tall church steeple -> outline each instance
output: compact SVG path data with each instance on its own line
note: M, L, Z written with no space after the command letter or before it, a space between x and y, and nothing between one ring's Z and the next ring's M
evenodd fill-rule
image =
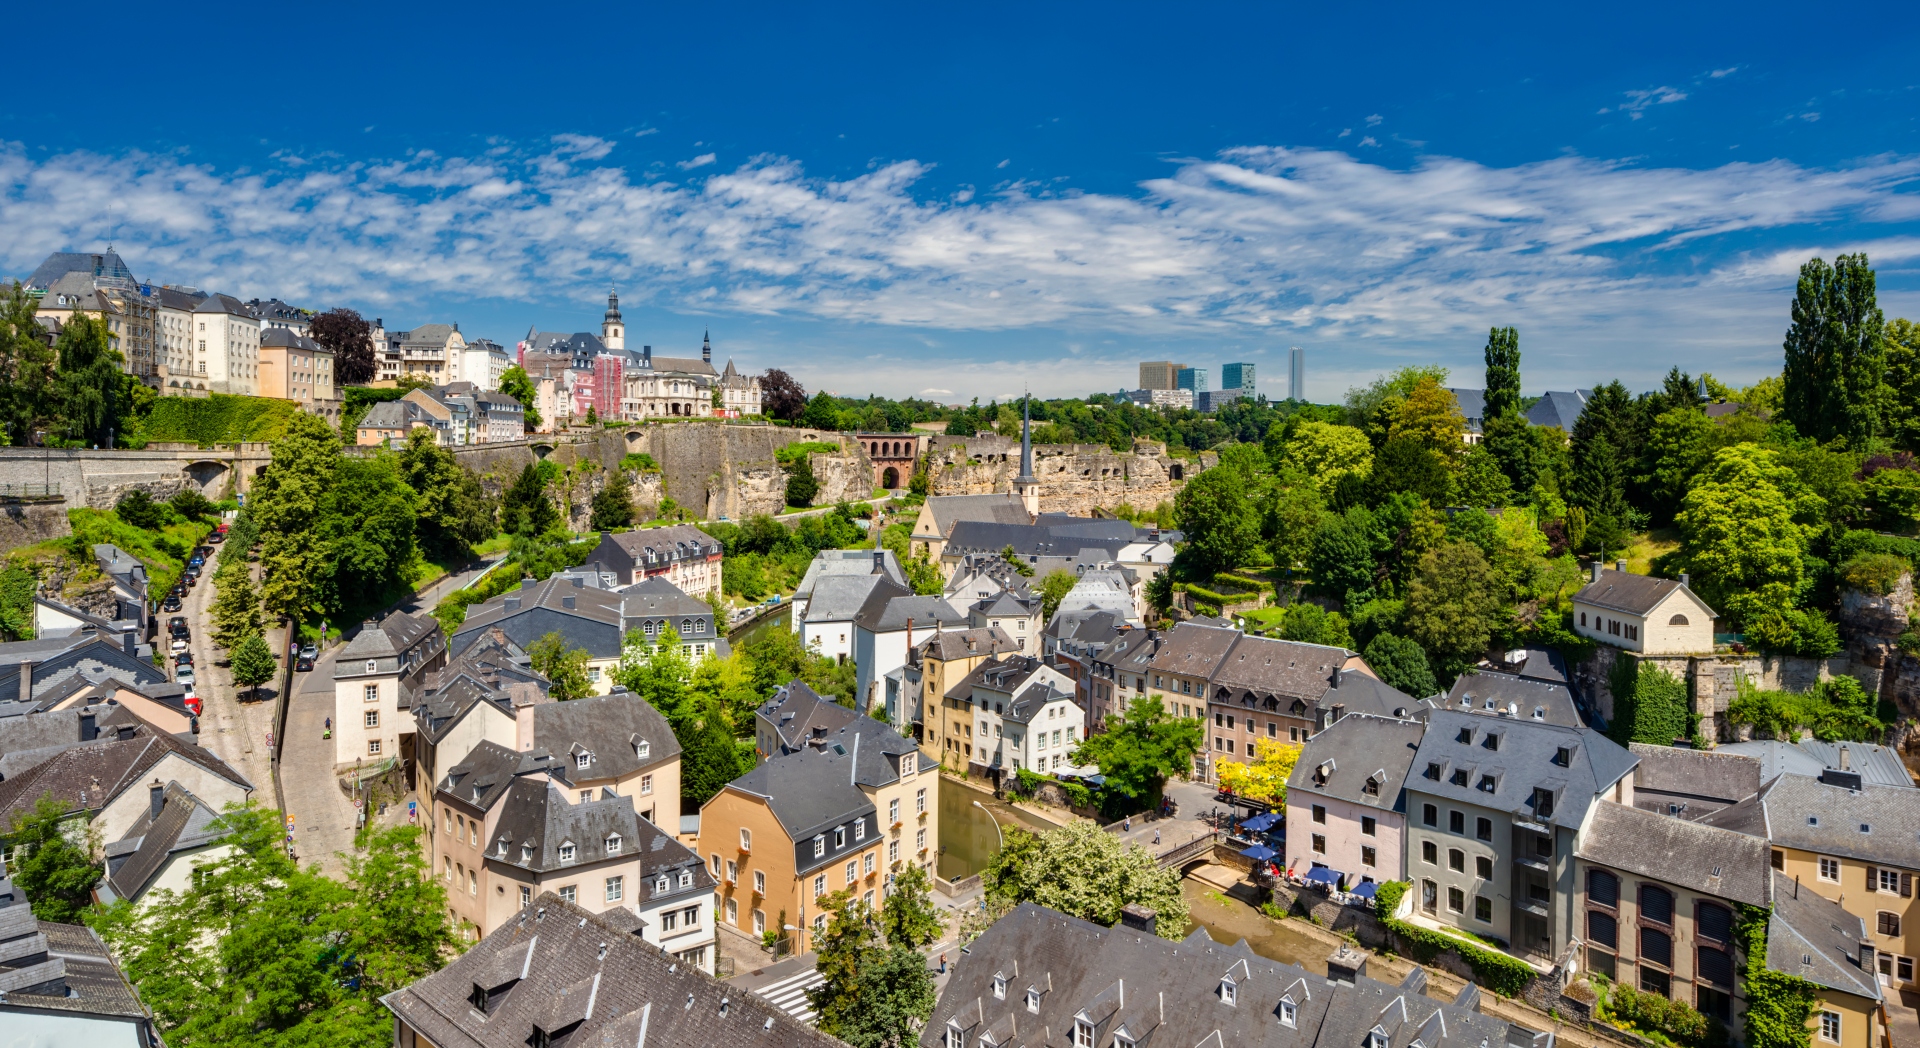
M702 358L703 362L710 364L712 354L710 340L710 331L703 331L703 335Z
M607 310L603 319L602 342L605 349L611 352L619 352L624 350L624 326L621 313L618 305L617 290L610 286Z
M1023 400L1020 473L1013 481L1013 488L1030 518L1037 520L1039 513L1039 484L1033 473L1030 422L1030 396Z

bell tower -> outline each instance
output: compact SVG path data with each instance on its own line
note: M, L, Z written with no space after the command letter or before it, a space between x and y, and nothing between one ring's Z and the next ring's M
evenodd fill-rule
M602 334L602 343L608 352L620 352L624 350L624 325L618 304L617 291L610 286L607 310L603 319Z
M1030 424L1030 397L1023 400L1020 473L1012 482L1013 491L1020 500L1031 521L1036 521L1040 513L1040 484L1033 473Z

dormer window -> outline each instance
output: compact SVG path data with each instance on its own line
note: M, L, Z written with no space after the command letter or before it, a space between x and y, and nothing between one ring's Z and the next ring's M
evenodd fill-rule
M1003 975L996 973L992 982L992 992L994 997L999 1000L1004 1000L1006 995L1007 981Z
M1297 1009L1295 1003L1289 999L1281 999L1278 1012L1279 1019L1283 1026L1294 1029L1297 1025Z
M964 1048L964 1033L956 1023L950 1020L945 1033L945 1048Z
M1380 783L1377 778L1369 777L1363 786L1363 794L1371 796L1378 796L1380 791Z
M1473 731L1471 727L1462 727L1457 734L1456 741L1462 744L1470 745L1472 742Z
M365 673L372 674L377 671L377 661L370 659L366 661L365 668Z
M1481 777L1477 787L1482 792L1492 793L1497 791L1497 781L1495 776L1490 774L1484 774Z
M618 834L608 836L604 842L607 855L615 855L620 854L622 846L622 839Z
M485 1015L487 1011L488 994L485 988L475 982L468 998L470 1005L476 1010Z
M662 875L656 879L654 890L656 894L661 894L667 892L670 886L669 877Z
M1367 1037L1366 1048L1389 1048L1389 1039L1385 1032L1376 1028L1368 1033Z
M575 756L576 764L576 769L584 770L588 768L591 762L590 754L586 753L580 753Z
M1434 762L1430 762L1425 773L1425 777L1434 781L1438 781L1443 778L1444 772L1441 764Z
M817 858L823 856L825 851L825 839L824 835L816 835L813 839L813 847L812 852L813 856Z
M1025 997L1026 1010L1030 1013L1038 1014L1040 1003L1040 994L1038 990L1030 987L1026 992Z
M1464 787L1468 785L1469 777L1469 772L1465 769L1455 769L1451 776L1450 781L1454 786Z
M1555 755L1553 759L1553 763L1562 767L1570 767L1573 752L1571 747L1562 746L1557 748Z
M1484 747L1492 751L1498 751L1500 742L1500 735L1497 733L1489 733L1485 736Z
M1114 1048L1134 1048L1136 1041L1125 1029L1116 1031L1114 1041Z
M857 841L864 840L866 833L866 829L864 819L853 824L854 830L854 839Z
M1218 994L1221 1001L1229 1005L1237 1005L1236 983L1230 975L1222 978L1218 988Z
M844 847L846 842L846 826L834 828L834 847L837 849Z
M1553 813L1553 795L1551 791L1541 788L1535 788L1533 792L1533 800L1535 816L1540 819L1550 818Z
M679 887L684 888L691 887L693 882L693 876L690 870L682 870L679 876Z
M635 742L636 757L640 759L647 759L650 755L650 741L645 739L640 739Z
M1084 1019L1076 1019L1073 1034L1073 1048L1094 1048L1095 1042L1095 1033L1093 1025Z
M576 846L571 842L565 842L560 846L558 854L560 862L570 862L574 861L576 854Z

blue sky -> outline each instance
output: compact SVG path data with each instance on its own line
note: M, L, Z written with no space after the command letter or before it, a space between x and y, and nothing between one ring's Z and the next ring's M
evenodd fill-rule
M1740 383L1777 369L1795 269L1808 256L1865 248L1876 260L1887 313L1920 317L1920 18L1915 5L1736 5L1554 11L1551 5L897 5L218 5L172 14L95 4L90 26L138 29L140 62L106 59L79 29L10 50L13 89L0 99L0 273L26 274L48 251L115 245L143 278L317 306L350 305L395 327L440 320L509 344L528 329L597 330L607 284L618 283L632 342L688 354L704 329L747 370L784 366L810 388L958 401L1016 394L1075 395L1132 385L1140 359L1257 363L1263 392L1283 397L1288 346L1308 349L1310 395L1323 401L1400 363L1438 361L1475 386L1487 327L1518 325L1528 393L1618 379L1648 389L1672 363Z

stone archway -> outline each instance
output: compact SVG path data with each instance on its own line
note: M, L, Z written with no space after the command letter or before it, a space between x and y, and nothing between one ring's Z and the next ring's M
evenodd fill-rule
M898 488L899 484L899 472L895 467L889 466L883 471L882 480L882 487L888 490L894 490Z

